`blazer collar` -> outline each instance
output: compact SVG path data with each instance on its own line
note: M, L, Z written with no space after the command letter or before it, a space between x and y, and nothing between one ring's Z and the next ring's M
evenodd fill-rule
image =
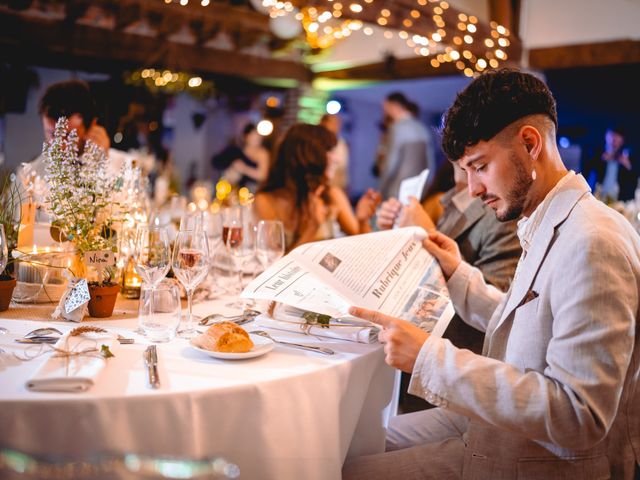
M519 261L508 299L496 328L498 328L521 303L529 290L548 250L555 233L555 228L565 221L580 199L589 193L590 189L584 178L580 175L576 175L556 192L533 238L528 253Z

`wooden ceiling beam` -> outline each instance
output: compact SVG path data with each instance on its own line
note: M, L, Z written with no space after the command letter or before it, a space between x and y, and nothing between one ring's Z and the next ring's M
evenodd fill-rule
M311 73L304 65L292 61L268 59L239 53L174 43L161 39L120 32L115 35L112 31L78 24L70 31L63 22L41 22L25 19L19 15L2 14L0 18L0 55L7 60L36 63L49 62L48 57L53 56L68 63L77 58L77 63L85 62L117 62L138 68L146 66L162 66L168 68L179 68L195 72L237 76L249 78L256 77L266 77L292 79L305 82L311 79ZM153 59L157 59L159 64L153 65L147 64Z
M391 57L388 61L342 69L315 73L316 78L323 78L341 80L359 80L382 81L454 75L460 74L459 70L451 63L442 64L439 68L435 68L430 65L428 59L422 57L418 57L405 59L395 59Z
M640 63L640 41L634 40L622 40L618 41L572 45L556 47L531 49L529 53L529 67L539 70L584 67L591 67L621 64L629 64Z

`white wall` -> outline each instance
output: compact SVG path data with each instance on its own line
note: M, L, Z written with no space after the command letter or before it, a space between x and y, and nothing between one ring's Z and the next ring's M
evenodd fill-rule
M640 1L636 0L523 0L521 9L520 34L525 48L538 48L586 43L593 43L627 39L640 39Z

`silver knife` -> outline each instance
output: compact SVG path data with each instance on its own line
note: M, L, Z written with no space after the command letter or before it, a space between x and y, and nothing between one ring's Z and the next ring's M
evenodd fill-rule
M25 344L55 344L59 339L59 337L49 337L44 336L40 337L24 338L19 338L15 339L15 342Z
M157 365L158 365L157 350L156 345L151 345L145 349L144 356L145 363L147 367L150 386L155 389L159 388L160 384Z

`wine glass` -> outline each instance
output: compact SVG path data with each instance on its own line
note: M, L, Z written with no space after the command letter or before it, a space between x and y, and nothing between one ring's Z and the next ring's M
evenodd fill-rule
M255 256L255 245L256 235L254 223L233 220L228 225L226 246L229 254L234 261L238 274L238 294L242 293L243 285L243 276L246 264L250 260ZM245 305L243 301L235 301L226 306L244 310Z
M265 270L277 260L283 256L285 251L285 243L284 228L281 221L267 220L258 221L257 229L256 244L256 255L261 265Z
M192 297L195 289L207 275L209 267L209 251L207 238L204 230L201 225L193 229L179 231L175 241L173 253L172 266L174 273L183 285L187 293L188 305L188 316L185 328L177 333L183 338L191 338L197 334L194 325L192 313Z
M223 224L222 235L222 243L226 246L227 244L229 229L232 223L237 225L239 223L241 224L243 220L243 211L242 207L238 205L233 205L235 206L225 207L222 211L222 220Z
M7 242L4 229L4 226L0 224L0 275L3 272L8 262L8 249ZM0 334L5 334L9 331L3 327L0 327Z
M141 276L143 280L149 284L152 291L159 284L169 271L170 265L170 252L169 237L167 228L152 224L153 225L139 225L137 229L134 250L134 262L136 272ZM154 296L153 293L150 298L150 311L154 312L153 300Z

